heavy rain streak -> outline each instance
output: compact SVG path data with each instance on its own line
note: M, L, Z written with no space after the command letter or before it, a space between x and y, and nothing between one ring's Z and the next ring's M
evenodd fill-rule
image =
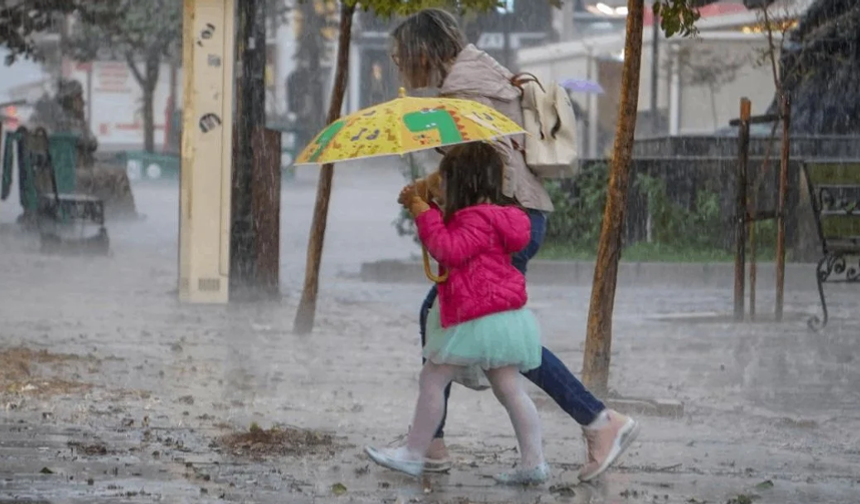
M0 490L0 504L194 503L581 504L854 504L860 501L860 103L860 8L848 0L0 0Z

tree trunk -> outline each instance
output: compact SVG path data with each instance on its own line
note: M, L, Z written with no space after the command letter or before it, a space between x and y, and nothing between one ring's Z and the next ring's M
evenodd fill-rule
M179 150L173 147L178 146L172 139L177 138L177 133L174 129L174 118L177 108L177 92L178 64L172 57L170 63L169 86L169 95L167 109L165 113L164 145L163 152L174 154Z
M333 178L333 164L325 164L321 170L308 246L305 281L302 296L295 319L294 329L297 334L308 334L313 330L319 282L319 274ZM347 84L352 23L355 7L343 2L341 7L336 72L327 120L327 125L339 119Z
M143 119L144 141L144 150L151 153L154 152L154 113L153 109L154 105L154 89L147 87L143 87Z
M631 161L638 105L643 26L644 0L628 0L628 10L622 79L621 99L610 172L608 192L598 249L588 320L582 382L596 394L605 394L608 390L608 381L611 346L612 317L614 306L618 268L621 253L623 225L628 195Z
M261 201L254 199L261 194L254 188L255 176L263 183L262 172L268 172L270 167L266 160L255 152L254 145L265 137L265 43L266 37L264 3L260 0L245 0L238 6L241 71L237 93L238 104L236 118L236 150L234 156L231 226L230 283L230 300L250 300L270 289L258 290L258 243L261 237L257 236L255 221L261 212L277 210L256 206L271 201L267 198ZM266 190L280 194L280 185L267 185Z
M142 84L143 100L144 151L151 153L155 151L154 142L155 129L154 110L154 94L158 83L160 66L161 61L160 57L149 57L145 64L145 73L144 80Z

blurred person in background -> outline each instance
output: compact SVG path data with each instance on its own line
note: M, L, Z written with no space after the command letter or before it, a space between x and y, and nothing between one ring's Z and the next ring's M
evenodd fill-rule
M135 204L125 166L100 164L96 162L95 155L98 148L98 142L85 117L85 104L83 88L77 80L60 79L54 98L44 95L35 105L33 115L28 126L32 129L43 127L50 134L71 134L77 136L75 178L77 191L95 196L105 201L106 213L113 217L137 217ZM40 192L50 192L52 188L38 187Z

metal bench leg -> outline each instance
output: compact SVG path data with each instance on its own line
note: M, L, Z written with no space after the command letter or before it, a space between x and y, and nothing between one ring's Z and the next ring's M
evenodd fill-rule
M816 269L816 279L823 313L821 318L816 315L811 317L807 322L808 327L815 332L822 330L827 324L829 318L823 284L832 272L834 263L836 258L828 254L820 260Z

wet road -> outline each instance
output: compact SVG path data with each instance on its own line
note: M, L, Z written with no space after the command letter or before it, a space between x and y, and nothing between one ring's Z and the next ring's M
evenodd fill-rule
M110 226L114 257L63 259L39 256L32 240L0 234L0 309L3 313L0 352L23 346L49 355L31 354L26 368L13 372L19 360L6 360L0 422L0 502L257 502L261 503L382 502L571 502L742 502L744 496L759 495L757 502L854 503L860 495L860 369L857 365L860 325L853 316L852 292L834 294L834 321L828 333L812 336L801 321L777 325L685 324L653 321L655 314L728 310L731 293L718 290L629 289L618 292L611 387L627 396L684 400L684 418L641 417L643 433L621 465L595 485L573 485L584 450L576 425L533 387L545 426L547 456L554 469L553 481L542 488L526 490L497 488L487 476L515 462L514 439L504 413L491 395L455 389L446 432L457 465L450 475L430 478L428 494L421 484L368 465L360 446L393 443L407 428L417 385L418 347L414 316L425 286L365 284L354 278L362 261L409 257L417 249L390 228L397 209L392 200L402 182L397 173L378 168L337 174L316 332L304 338L291 333L313 198L312 172L305 172L283 190L282 287L287 296L281 303L219 307L181 306L176 303L176 194L164 189L137 189L138 206L149 219L126 227ZM581 362L588 288L531 287L531 302L543 325L547 344L577 371ZM322 430L337 436L331 452L255 461L229 453L216 442L224 434L247 429L253 421L265 428L280 425ZM814 309L815 293L788 292L787 311L804 312ZM10 220L6 203L1 218ZM771 304L765 293L760 306Z

